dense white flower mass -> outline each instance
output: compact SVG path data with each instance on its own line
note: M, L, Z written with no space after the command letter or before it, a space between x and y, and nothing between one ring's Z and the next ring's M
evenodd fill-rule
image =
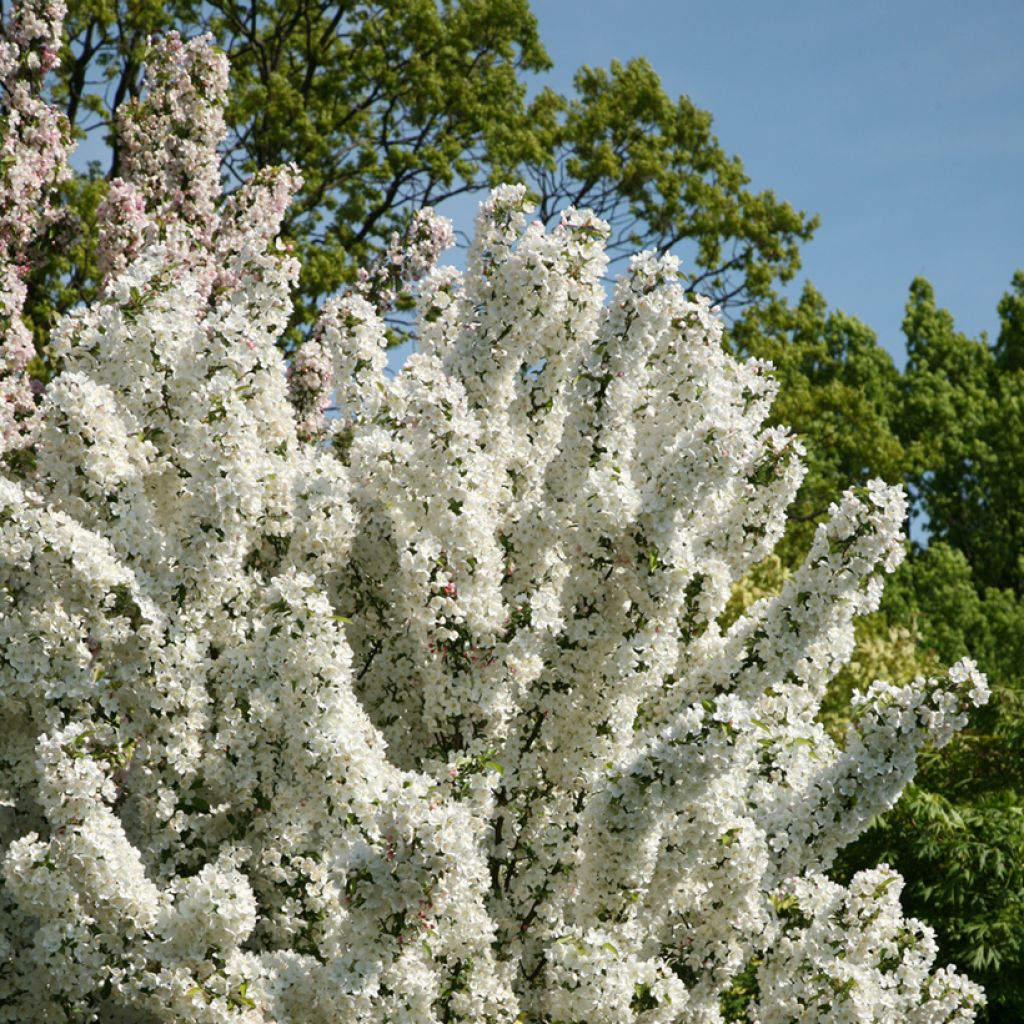
M723 616L732 588L777 543L802 472L798 441L764 422L775 390L767 365L729 357L713 309L685 296L672 258L638 255L605 303L605 224L572 209L550 234L530 223L522 187L499 187L482 207L465 274L432 266L450 232L429 213L418 218L405 255L395 246L352 293L327 303L317 330L287 365L278 348L298 267L275 237L296 172L265 173L225 202L214 164L226 70L207 42L170 38L149 56L147 96L123 121L125 179L114 185L103 215L104 292L96 304L63 317L49 340L60 371L39 399L30 448L0 473L0 1021L212 1024L721 1022L721 997L744 970L755 978L749 1021L970 1022L982 994L950 968L936 970L930 929L900 915L898 875L882 867L841 888L826 876L836 851L899 796L923 743L942 743L988 693L969 661L943 679L877 684L858 698L845 744L835 745L816 718L827 683L852 653L854 617L877 606L883 573L901 558L902 493L877 483L840 496L797 573L735 621ZM394 378L386 375L384 309L398 286L418 285L418 351ZM52 19L23 45L51 38L59 11L23 0L20 13ZM5 170L2 207L20 178ZM323 418L331 395L342 416Z

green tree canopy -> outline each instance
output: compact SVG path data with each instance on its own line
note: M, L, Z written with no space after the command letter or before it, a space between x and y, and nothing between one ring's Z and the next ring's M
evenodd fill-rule
M571 98L543 88L528 102L528 76L550 66L527 0L352 0L342 3L287 0L137 2L125 0L70 0L67 42L54 92L78 134L107 139L110 157L67 186L63 237L46 239L35 277L36 320L45 320L51 302L64 309L95 290L94 214L108 181L118 174L119 156L111 129L121 107L139 97L148 37L174 29L186 37L209 31L231 59L232 74L224 168L229 188L258 168L294 161L306 180L283 225L303 263L297 323L308 324L322 299L347 284L386 247L393 231L403 232L413 212L501 181L524 180L532 189L543 220L552 221L568 205L588 206L614 226L613 257L641 248L683 249L692 285L732 311L763 300L799 267L799 248L817 222L769 193L752 191L739 159L727 153L711 131L711 117L684 98L670 100L650 66L642 60L579 72Z
M800 436L807 449L808 472L790 516L785 554L794 564L803 556L817 523L823 520L834 495L854 484L877 476L894 483L904 479L906 456L897 432L901 398L899 373L889 353L879 345L875 333L857 319L839 311L829 311L824 297L808 282L795 306L781 298L749 311L732 327L731 342L739 353L772 360L781 390L771 413L774 421L791 427Z
M977 588L1008 588L1018 595L1024 594L1024 351L1024 274L1017 272L1010 291L999 305L1002 325L996 345L970 339L956 330L950 313L937 307L931 285L919 279L913 283L904 326L907 339L906 408L902 429L913 452L915 468L911 478L934 538L945 540L966 555Z
M807 240L817 223L767 191L753 193L739 157L727 155L712 131L712 115L696 107L686 95L673 100L664 92L659 77L645 60L637 59L624 64L613 61L609 69L582 67L574 78L576 96L567 98L546 89L531 106L531 120L540 136L543 161L524 161L519 168L539 198L540 219L550 223L569 205L590 208L611 224L610 254L620 260L644 247L665 252L681 247L694 271L688 274L688 286L732 312L769 298L776 283L789 280L799 267L799 244Z

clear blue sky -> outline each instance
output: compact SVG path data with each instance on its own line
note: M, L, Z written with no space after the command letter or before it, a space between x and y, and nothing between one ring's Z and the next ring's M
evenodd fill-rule
M996 304L1024 259L1024 6L1023 0L904 0L845 2L834 0L730 0L715 4L670 0L532 0L543 38L556 67L543 81L562 91L570 90L573 71L581 64L603 65L616 58L647 57L671 96L684 93L714 116L715 130L725 150L741 157L755 189L770 188L797 207L820 214L822 222L815 238L804 250L804 271L831 304L867 322L902 363L901 315L911 279L922 274L934 283L939 303L952 311L960 329L972 335L997 329Z

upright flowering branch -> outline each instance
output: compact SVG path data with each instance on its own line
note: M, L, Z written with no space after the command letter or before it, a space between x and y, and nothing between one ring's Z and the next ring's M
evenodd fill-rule
M297 264L274 240L296 172L264 172L227 201L214 188L222 66L206 42L171 39L154 51L149 90L126 124L126 176L104 209L108 278L97 303L62 317L48 340L62 367L42 398L32 461L0 478L0 1020L325 1024L346 1020L494 1024L718 1024L735 979L751 979L747 1021L970 1022L982 994L952 968L935 971L931 931L899 913L900 878L883 866L839 887L825 875L837 850L900 794L924 742L943 743L988 692L970 661L953 666L946 678L876 683L857 698L847 740L838 746L817 720L825 686L852 653L854 618L877 606L883 577L901 558L902 492L876 482L841 496L785 587L733 619L724 614L734 587L777 543L802 472L800 444L785 430L763 426L775 391L768 364L731 359L710 304L685 298L674 260L640 254L605 299L606 224L573 209L551 233L532 223L522 187L501 187L483 204L465 275L433 265L448 231L428 213L360 289L327 304L313 339L288 368L276 343L287 325ZM394 377L385 373L389 292L416 284L419 350ZM325 422L322 402L333 393L342 415Z
M29 270L29 245L41 234L54 214L50 201L54 187L68 174L66 161L70 146L70 132L64 117L41 98L44 75L56 65L65 7L59 0L36 0L16 5L9 20L0 25L0 196L0 362L0 453L22 447L31 441L37 397L26 370L35 353L32 335L22 316L26 298L25 278Z
M227 133L223 115L228 85L228 67L226 57L212 48L208 37L185 42L174 32L151 47L147 62L145 99L121 106L118 116L119 156L125 179L142 195L152 216L170 226L187 225L203 241L207 241L221 189L219 160L216 149Z
M150 47L147 60L145 96L122 106L118 112L117 139L122 176L112 180L110 193L98 211L100 223L99 266L108 280L124 269L146 242L159 239L185 259L193 243L210 248L217 220L215 204L221 193L217 147L226 134L223 112L228 83L227 60L203 38L185 42L173 33Z
M360 270L356 290L382 311L390 309L401 292L415 286L435 265L440 255L454 244L454 233L449 220L439 216L429 207L415 213L405 235L394 232L384 253L370 268Z
M441 254L453 244L454 234L449 221L427 208L416 212L404 237L394 232L386 252L368 269L361 270L357 284L348 294L326 303L310 339L297 350L290 366L289 381L292 400L299 417L300 436L307 439L319 436L324 426L324 413L331 404L334 377L345 379L349 376L343 370L335 375L331 351L339 351L339 324L344 323L349 332L358 324L372 323L392 309L399 296L410 291L433 270ZM381 347L375 339L357 361L365 356L384 365Z

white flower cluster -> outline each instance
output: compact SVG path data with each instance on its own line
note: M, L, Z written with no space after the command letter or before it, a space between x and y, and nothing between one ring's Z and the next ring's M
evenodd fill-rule
M789 880L772 896L782 932L758 973L761 1007L755 1024L789 1024L793 1021L824 1020L857 1024L862 1021L916 1024L941 1020L965 1024L974 1019L975 996L972 984L949 968L930 971L937 951L931 930L918 921L902 917L898 901L904 880L884 864L879 869L858 873L846 889L815 873Z
M943 741L987 691L969 662L941 680L874 686L859 702L847 743L838 748L815 719L826 684L851 653L853 618L878 602L880 574L899 560L901 493L878 484L844 495L785 589L723 626L732 586L774 547L802 472L798 442L763 423L775 390L766 365L729 358L709 304L686 299L672 259L639 255L604 303L605 224L571 209L552 233L527 222L523 188L499 188L483 206L466 273L426 268L444 232L425 231L417 354L389 380L382 308L358 293L328 304L308 352L288 370L278 349L296 266L272 241L294 175L265 175L232 201L206 210L207 184L168 203L162 190L184 165L162 168L138 151L137 171L111 199L109 279L100 301L61 320L50 339L62 369L45 393L31 461L0 475L0 1021L241 1024L721 1022L721 998L742 971L757 972L749 1020L969 1022L982 994L952 970L931 971L935 950L926 927L899 917L897 877L882 869L841 888L823 877L836 850L899 795L922 743ZM206 95L196 82L219 64L205 42L172 41L132 125L169 125ZM325 393L335 393L343 418L316 425ZM137 233L116 226L125 208L153 219Z
M415 212L405 234L392 233L387 249L369 268L360 268L355 290L384 310L390 308L403 290L407 290L418 282L433 268L441 254L454 243L454 234L451 223L447 219L436 214L430 206Z

